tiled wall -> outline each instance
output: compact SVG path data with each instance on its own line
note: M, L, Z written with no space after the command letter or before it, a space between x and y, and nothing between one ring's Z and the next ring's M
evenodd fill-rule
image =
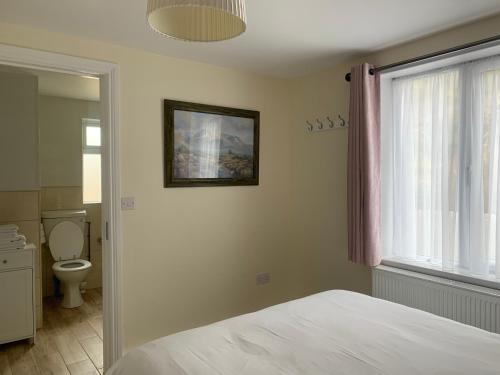
M100 241L101 239L101 204L83 205L82 191L82 187L43 187L41 191L41 210L80 209L84 208L87 212L86 221L91 223L86 225L84 247L80 258L89 260L89 242L88 231L90 227L90 260L92 264L92 268L86 279L88 289L96 288L102 286L102 249ZM42 245L43 283L43 296L49 296L54 294L54 287L52 266L54 262L47 243Z
M42 187L41 194L41 211L49 210L72 209L81 209L83 206L83 201L82 186L72 186L68 187Z
M36 248L35 259L35 290L36 308L37 328L41 327L43 322L42 309L42 252L40 246L40 191L17 191L15 192L0 192L0 224L12 223L19 226L19 232L27 237L28 242L35 244Z

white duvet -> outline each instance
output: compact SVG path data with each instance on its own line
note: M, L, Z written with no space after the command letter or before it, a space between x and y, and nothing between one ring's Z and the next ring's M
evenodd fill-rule
M137 375L141 374L160 375L243 375L298 374L302 375L343 374L349 375L368 374L399 374L403 375L424 374L465 374L469 375L500 374L500 335L493 334L424 312L352 292L336 290L314 295L223 321L207 326L175 334L150 342L131 351L113 366L107 374L112 375Z

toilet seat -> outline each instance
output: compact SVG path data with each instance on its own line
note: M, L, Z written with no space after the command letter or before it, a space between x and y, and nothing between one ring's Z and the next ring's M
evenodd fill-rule
M73 272L85 270L91 268L91 262L88 261L83 259L73 259L69 260L61 261L53 263L52 269L55 271L64 272Z
M81 256L84 240L82 229L75 223L70 221L65 220L57 224L51 231L49 235L49 248L54 260L60 261L65 260L76 259Z

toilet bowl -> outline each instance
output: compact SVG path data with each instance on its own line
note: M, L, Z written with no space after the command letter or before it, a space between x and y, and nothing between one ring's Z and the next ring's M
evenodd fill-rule
M53 258L56 262L52 266L55 276L62 282L64 295L62 303L62 307L69 308L74 308L83 304L83 301L80 290L80 284L85 278L92 267L91 262L80 258L83 248L84 240L83 231L85 223L86 212L83 210L58 210L56 211L46 211L42 213L42 218L45 231L48 237L48 245Z
M53 264L52 268L56 277L62 282L64 297L62 303L62 307L69 308L77 307L82 305L83 301L80 290L80 284L86 277L92 266L89 261L81 259L74 259L72 260L60 261Z

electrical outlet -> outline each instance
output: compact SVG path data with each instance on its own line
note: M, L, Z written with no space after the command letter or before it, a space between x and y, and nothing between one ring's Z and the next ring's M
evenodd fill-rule
M271 280L270 273L264 272L266 273L258 273L256 276L256 284L259 285L264 285L270 283Z
M135 208L135 201L134 197L122 197L121 200L121 209L124 210L134 210Z

